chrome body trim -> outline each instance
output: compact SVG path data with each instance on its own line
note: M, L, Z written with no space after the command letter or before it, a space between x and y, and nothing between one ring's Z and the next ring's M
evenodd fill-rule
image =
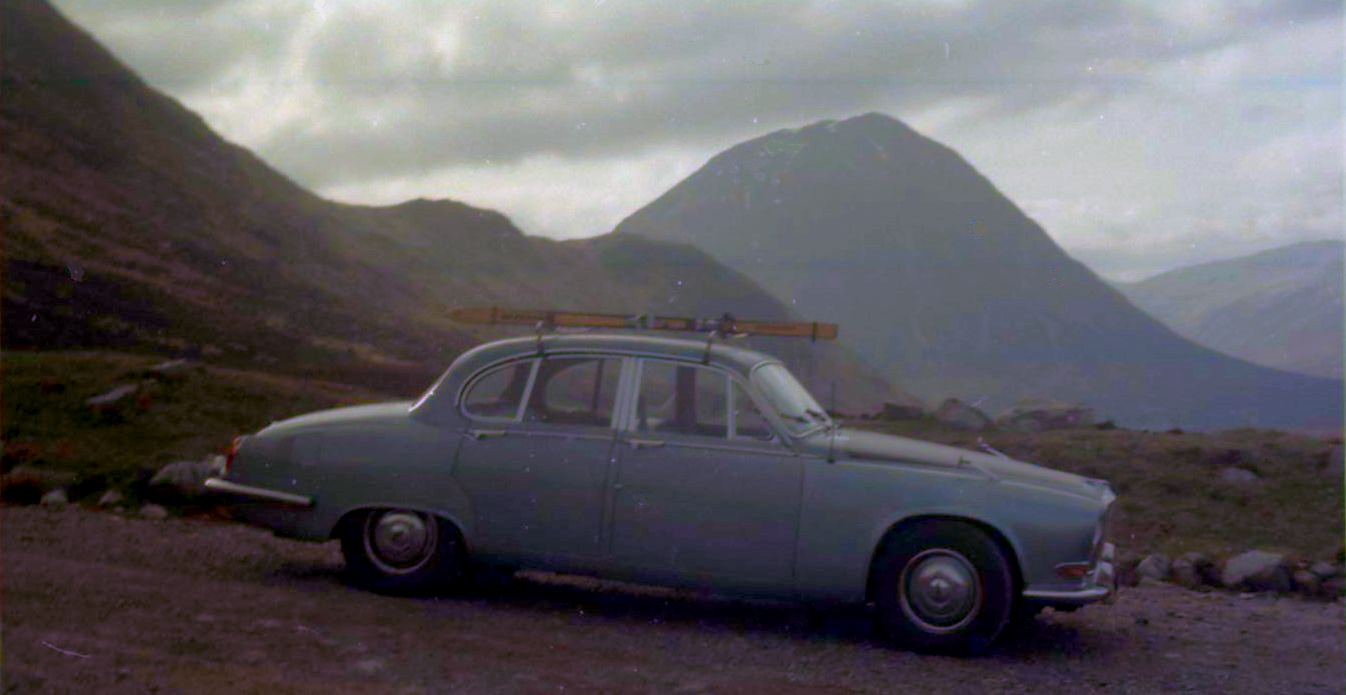
M312 507L314 503L312 497L241 484L219 478L211 477L204 482L205 487L214 492L230 494L253 498L257 500L307 508Z

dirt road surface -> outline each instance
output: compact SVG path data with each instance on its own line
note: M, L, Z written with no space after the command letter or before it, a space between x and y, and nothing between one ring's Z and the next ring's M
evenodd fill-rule
M1219 593L1201 594L1163 585L1124 591L1117 603L1064 614L1047 612L985 657L966 659L920 655L889 648L873 639L863 610L811 612L801 606L751 602L532 575L433 600L377 596L343 584L337 547L281 541L260 530L210 520L138 520L89 511L7 507L0 510L3 546L3 683L6 692L580 692L930 692L1341 692L1346 681L1343 605Z

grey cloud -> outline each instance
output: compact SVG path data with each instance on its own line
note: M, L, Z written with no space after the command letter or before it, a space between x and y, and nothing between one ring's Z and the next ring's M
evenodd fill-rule
M414 183L444 171L508 167L519 172L518 186L540 185L520 164L547 155L576 165L599 161L633 163L652 152L709 153L777 128L880 109L909 120L955 103L933 134L961 151L1016 198L1071 198L1112 184L1106 175L1075 186L1065 171L1114 170L1120 182L1106 193L1141 206L1133 225L1172 229L1205 214L1220 200L1233 223L1305 193L1308 177L1340 177L1340 161L1314 165L1311 175L1272 165L1255 179L1240 180L1224 171L1222 150L1253 150L1282 133L1329 129L1340 144L1341 6L1336 2L1116 2L1056 0L1025 2L633 2L590 0L572 3L491 2L279 3L263 0L204 2L57 0L59 5L155 84L202 111L210 122L307 186L357 192L362 183L395 182L410 195L428 194ZM1097 221L1067 205L1048 229L1110 268L1138 270L1141 260L1086 244ZM1333 46L1287 51L1272 39L1310 26L1329 27ZM1172 177L1176 165L1188 176L1211 172L1200 196L1144 181ZM1312 229L1341 220L1340 198L1319 205L1300 202L1285 209L1323 209ZM1067 162L1057 144L1064 129L1094 156ZM1130 119L1122 130L1080 131L1104 114ZM1110 133L1151 139L1133 146L1096 147ZM1293 106L1323 100L1334 113L1314 115ZM1059 161L1025 160L1049 149ZM1160 255L1183 256L1181 241ZM1146 150L1166 155L1137 162ZM1311 158L1307 145L1289 156ZM506 211L541 219L539 211ZM631 190L622 201L647 194Z

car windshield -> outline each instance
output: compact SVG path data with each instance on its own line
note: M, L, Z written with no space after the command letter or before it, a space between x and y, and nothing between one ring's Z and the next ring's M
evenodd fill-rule
M770 363L761 366L754 370L751 377L754 384L763 394L774 409L779 413L792 434L800 436L821 428L829 427L832 422L822 408L807 390L782 364Z

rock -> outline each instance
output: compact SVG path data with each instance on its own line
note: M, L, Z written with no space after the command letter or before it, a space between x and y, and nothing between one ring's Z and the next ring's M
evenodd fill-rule
M202 461L178 461L167 464L154 474L148 482L148 486L153 497L162 501L189 501L206 494L207 490L204 486L204 481L218 469L217 463L212 458Z
M162 381L180 381L193 369L198 365L184 358L166 361L155 365L145 370L142 375Z
M1337 576L1322 581L1320 585L1320 595L1329 599L1335 599L1346 594L1346 577L1341 576Z
M374 675L384 669L385 663L380 659L363 659L355 662L352 666L353 670L365 675Z
M124 495L118 489L108 489L100 496L97 502L97 506L101 508L117 507L125 503Z
M879 415L880 419L891 420L915 420L923 418L926 414L924 409L918 404L909 404L885 402Z
M43 494L40 500L40 506L59 509L65 507L69 502L67 494L64 488L59 488Z
M998 417L995 422L999 427L1013 431L1030 432L1091 427L1095 425L1096 417L1093 409L1083 405L1043 401L1026 401L1015 405Z
M167 509L160 505L156 504L146 504L141 507L138 512L140 516L148 519L159 520L166 519L169 515Z
M62 471L55 471L41 467L26 465L17 465L9 472L0 476L0 496L5 502L24 505L38 504L45 494L57 489L69 486L75 482L74 474Z
M1324 561L1317 561L1310 565L1309 570L1322 579L1329 579L1338 575L1340 572L1339 568L1328 562Z
M1171 562L1165 555L1156 553L1144 557L1136 567L1136 573L1141 579L1148 578L1159 581L1163 581L1167 579L1171 570Z
M1233 589L1245 588L1254 591L1266 591L1289 592L1293 586L1290 570L1283 555L1259 550L1252 550L1231 558L1226 562L1221 579L1223 586Z
M1293 572L1292 577L1295 589L1299 592L1308 596L1316 596L1320 594L1322 580L1315 574L1309 570L1301 569Z
M1232 485L1246 485L1255 483L1260 480L1259 476L1255 473L1246 469L1235 467L1228 467L1221 469L1219 474L1220 480L1224 483Z
M958 399L951 398L944 401L936 411L934 417L939 422L957 429L973 431L981 431L989 427L992 423L989 417L973 406L965 403Z
M1219 449L1207 449L1203 448L1199 454L1201 464L1213 467L1235 467L1245 463L1250 458L1243 450L1227 448Z
M1171 575L1174 582L1189 589L1196 589L1208 583L1208 578L1212 577L1214 564L1208 556L1199 552L1189 552L1174 560L1171 567Z
M100 412L114 410L125 404L128 398L137 392L140 388L139 384L123 384L96 396L86 399L85 404L95 411Z

